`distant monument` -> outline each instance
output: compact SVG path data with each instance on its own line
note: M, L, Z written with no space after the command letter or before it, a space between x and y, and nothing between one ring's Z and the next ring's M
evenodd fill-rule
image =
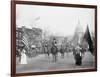
M81 43L82 38L84 33L83 34L83 29L79 21L78 22L77 27L76 27L74 35L72 41L73 45L77 45L77 43Z

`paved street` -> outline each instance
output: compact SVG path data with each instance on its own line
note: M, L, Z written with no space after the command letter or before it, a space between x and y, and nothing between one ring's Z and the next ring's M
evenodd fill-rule
M72 52L68 54L65 54L65 57L63 58L62 59L60 54L58 54L58 58L57 62L53 63L55 62L52 62L53 58L52 60L52 55L49 56L49 57L43 54L41 55L39 55L35 57L31 58L27 58L28 64L23 65L19 64L18 63L16 67L16 71L17 73L30 72L34 72L45 71L60 70L70 70L74 69L72 70L76 69L80 69L83 68L81 69L85 68L83 69L88 68L93 68L94 66L94 60L92 59L94 59L90 52L86 52L83 58L82 62L82 66L76 66L75 63L74 58Z

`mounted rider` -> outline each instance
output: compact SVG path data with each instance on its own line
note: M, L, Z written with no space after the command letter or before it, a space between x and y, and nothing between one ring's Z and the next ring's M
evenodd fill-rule
M57 40L54 38L53 37L52 46L57 46Z
M57 45L57 40L54 38L53 38L51 50L51 52L53 56L53 62L56 62L57 60L57 54L58 50Z

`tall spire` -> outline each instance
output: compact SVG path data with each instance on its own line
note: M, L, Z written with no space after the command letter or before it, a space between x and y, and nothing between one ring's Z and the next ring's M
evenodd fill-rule
M82 33L83 31L82 27L79 20L78 21L77 26L75 30L76 33Z

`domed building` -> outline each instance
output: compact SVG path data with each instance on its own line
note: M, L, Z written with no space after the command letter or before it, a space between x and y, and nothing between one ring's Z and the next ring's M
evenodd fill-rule
M76 27L74 35L72 39L72 43L73 45L77 45L77 43L81 43L84 33L83 34L83 29L79 21L78 22L77 27Z

